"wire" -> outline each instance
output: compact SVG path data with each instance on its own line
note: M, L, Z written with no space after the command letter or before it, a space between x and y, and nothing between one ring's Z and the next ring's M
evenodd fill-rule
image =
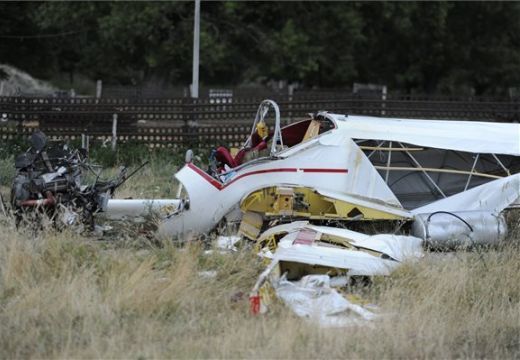
M87 31L68 31L70 32L66 32L51 34L47 34L25 35L0 35L0 38L11 39L31 39L46 38L61 37L66 36L83 33Z
M468 226L468 227L472 233L473 232L473 228L472 227L468 222L458 215L455 214L451 212L445 211L437 211L432 213L428 216L427 221L429 223L432 216L436 214L447 214L457 218L458 219Z
M433 215L441 213L443 214L447 214L455 217L460 220L465 224L467 225L471 232L473 232L474 231L470 224L465 220L461 217L451 212L445 211L438 211L430 214L427 219L428 225L430 221L430 219ZM475 240L470 236L469 238L473 246L473 247L477 252L479 256L479 257L483 264L487 272L488 268L485 260L479 248L475 242ZM427 227L427 231L428 233L428 229ZM427 237L429 236L427 233Z

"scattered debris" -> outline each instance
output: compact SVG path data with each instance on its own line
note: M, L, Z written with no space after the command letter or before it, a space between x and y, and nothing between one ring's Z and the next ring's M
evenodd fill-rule
M86 230L93 231L95 228L94 215L106 210L109 198L113 196L115 190L137 171L140 167L131 174L127 174L127 168L122 168L118 176L110 180L100 180L100 168L96 172L96 167L88 162L88 156L84 149L72 149L67 143L59 141L48 141L47 137L40 131L35 131L30 138L30 148L25 152L17 156L15 160L16 173L11 190L11 205L18 223L28 217L36 216L37 220L47 217L55 226L62 227L77 226L79 231ZM88 175L95 178L91 184L85 184L85 179Z
M299 316L307 317L323 326L346 326L366 323L378 316L367 307L347 300L341 291L352 279L388 275L404 262L420 259L424 245L439 249L496 245L504 240L507 229L502 213L520 201L520 124L404 119L386 119L319 112L306 119L282 127L279 108L275 102L266 99L260 105L249 135L241 149L216 148L211 154L206 171L193 164L193 152L186 152L186 165L174 175L179 182L177 199L110 199L115 189L128 178L123 170L116 180L100 181L97 174L93 185L83 185L83 169L92 170L84 153L60 144L54 154L41 133L33 134L31 150L16 158L17 176L13 185L13 207L18 211L44 209L53 219L67 226L79 223L93 227L93 216L104 211L112 219L140 218L152 208L157 215L158 234L163 237L193 238L200 234L218 231L219 226L226 223L240 223L238 235L218 236L215 244L219 251L236 251L236 244L244 238L253 242L266 266L249 296L252 314L264 313L276 295ZM213 270L199 272L200 277L214 279L218 274ZM274 113L274 123L270 128L267 124L268 115Z
M332 284L340 284L355 276L387 276L403 262L419 258L422 254L422 245L456 247L498 244L507 232L501 213L520 197L520 124L404 119L385 119L318 112L303 120L282 127L279 108L275 102L266 99L260 104L249 135L241 149L216 148L211 154L207 171L196 167L188 150L185 166L174 175L181 185L178 199L167 200L171 204L159 220L158 233L166 237L184 237L214 231L220 223L241 220L238 234L255 242L262 258L270 263L261 275L250 297L252 313L265 312L270 294L261 287L269 282L278 295L321 290L335 300L343 297L329 289ZM232 249L239 237L220 237L216 246ZM108 200L121 209L132 209L138 201ZM304 282L305 276L328 276L328 280ZM274 114L274 123L268 126L269 114ZM345 309L354 309L345 301L340 302Z
M305 317L323 327L343 327L355 325L363 325L368 321L375 319L377 315L361 305L355 304L349 301L336 290L331 287L329 275L307 275L296 281L291 282L282 277L274 287L277 297L292 309L295 314L301 317Z
M213 279L217 277L218 272L214 270L209 270L207 271L201 271L197 274L202 278L209 279Z
M217 237L216 242L216 247L223 250L228 250L237 251L237 249L234 245L241 240L242 240L242 237L237 235L233 236L223 236L221 235Z
M312 225L305 221L301 221L272 227L258 239L258 244L263 247L258 255L272 261L259 278L250 296L252 314L268 310L264 303L270 301L269 294L264 288L271 285L277 296L290 306L297 315L309 317L323 326L340 326L357 325L374 318L374 314L361 306L350 302L332 287L345 287L349 282L351 277L368 276L387 276L404 261L413 261L422 257L422 239L411 236L401 236L389 234L367 235L345 229Z

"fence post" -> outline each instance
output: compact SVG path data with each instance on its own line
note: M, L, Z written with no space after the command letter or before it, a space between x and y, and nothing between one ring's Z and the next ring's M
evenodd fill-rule
M118 115L116 112L114 115L113 113L112 128L112 151L115 151L116 149L117 137L117 127Z
M81 147L87 151L88 154L89 148L89 135L85 135L83 132L81 135Z
M384 116L385 116L386 112L385 108L386 108L387 90L387 86L385 85L383 85L381 93L382 93L381 100L382 98L382 106L381 115Z
M189 148L191 145L190 127L192 115L192 107L189 105L193 102L191 97L187 97L182 99L181 106L183 124L182 131L182 146L185 148Z
M97 80L96 85L96 98L100 98L102 94L102 80Z
M292 83L288 85L288 96L289 94L288 100L289 104L288 105L288 117L287 124L290 124L292 120L292 105L294 90L294 86Z

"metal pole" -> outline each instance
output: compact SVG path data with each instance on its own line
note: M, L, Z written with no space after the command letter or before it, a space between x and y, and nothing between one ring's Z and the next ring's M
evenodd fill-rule
M496 155L497 154L492 154L492 155L497 162L507 174L509 177L511 174L508 168L507 169L504 165L499 159Z
M102 80L97 80L96 85L96 98L100 98L102 94Z
M392 141L390 141L389 144L389 150L387 156L387 168L385 176L385 183L389 184L388 183L389 173L389 169L391 164L392 146Z
M476 167L476 165L478 161L480 154L477 154L476 156L473 164L469 175L465 186L464 189L465 192L467 190L472 178L473 173Z
M89 135L83 134L81 134L81 147L87 151L88 154L89 148Z
M290 123L292 120L292 105L294 90L294 86L293 84L289 84L288 87L288 94L289 106L288 117L286 123L286 124L290 124Z
M116 147L117 137L117 124L118 116L117 114L113 114L112 133L112 144L111 142L112 147L112 151L115 151Z
M194 30L193 51L193 66L192 73L191 96L193 98L198 98L199 94L199 51L200 29L200 0L195 0Z
M417 168L419 168L425 176L431 183L440 194L445 198L447 197L445 194L437 184L431 177L423 168L421 164L407 151L405 150L406 155L410 158ZM404 145L401 144L403 143L397 143L404 149L406 149Z
M375 151L379 151L376 149L374 149L367 157L369 160L373 154L377 152ZM383 142L378 142L377 145L377 147L381 147L387 142L385 141L381 141Z

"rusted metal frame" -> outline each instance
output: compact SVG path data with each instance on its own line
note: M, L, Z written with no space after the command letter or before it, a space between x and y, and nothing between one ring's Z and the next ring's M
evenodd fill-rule
M445 199L447 197L443 191L442 190L431 177L424 169L420 163L416 160L414 156L409 153L411 152L405 151L405 152L409 158L410 158L417 168L421 169L422 172L435 188ZM404 150L405 148L402 143L398 142L399 146L400 145Z

